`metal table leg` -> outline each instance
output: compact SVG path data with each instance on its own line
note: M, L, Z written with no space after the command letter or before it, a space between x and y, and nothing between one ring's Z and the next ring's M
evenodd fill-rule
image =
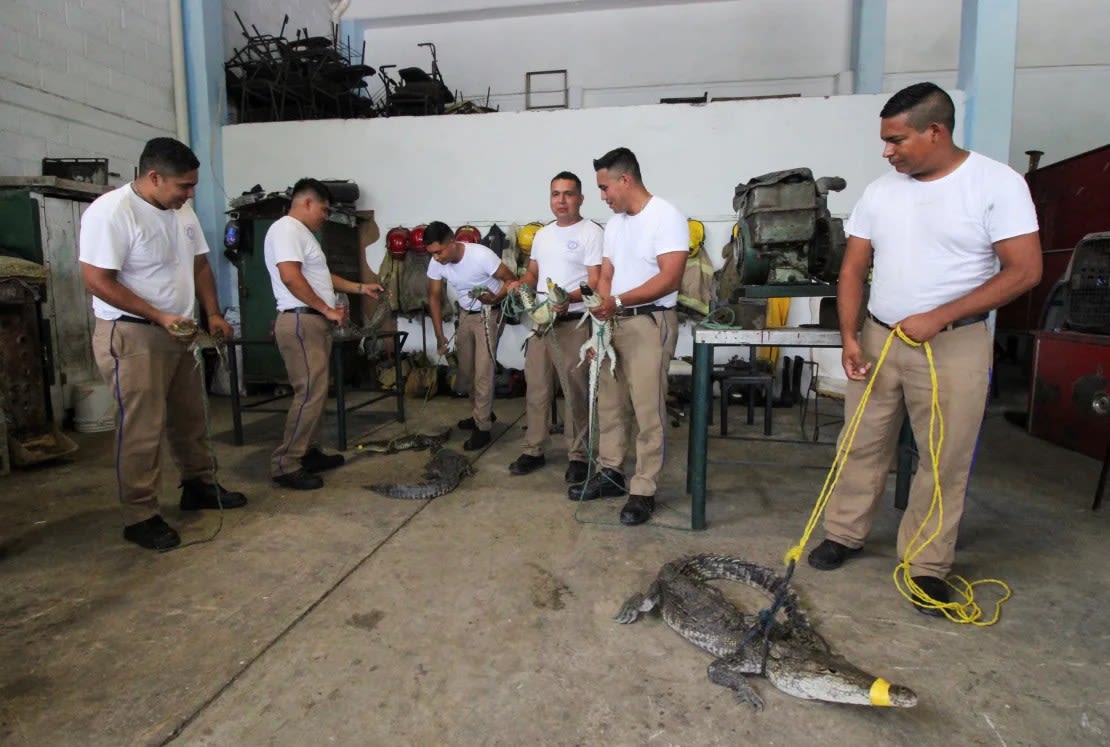
M233 422L233 441L235 445L240 446L244 444L241 411L241 405L239 389L239 379L236 350L236 346L228 345L228 359L229 381Z
M336 393L338 449L344 452L347 448L346 408L345 395L345 380L343 366L342 345L333 344L332 351L332 368L335 379Z
M706 526L705 511L706 493L708 425L708 412L710 405L710 379L713 345L695 342L692 378L692 410L688 449L687 486L691 496L691 525L693 530L704 530Z
M407 336L406 332L404 338L399 334L395 335L394 354L395 378L397 422L405 422L404 401L404 388L402 378L403 374L402 370L401 349Z

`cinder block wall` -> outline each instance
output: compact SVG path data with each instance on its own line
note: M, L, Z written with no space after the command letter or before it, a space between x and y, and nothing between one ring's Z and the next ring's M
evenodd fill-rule
M110 170L119 173L123 182L130 177L144 142L151 137L175 134L168 0L7 0L0 16L0 175L32 175L40 173L42 157L108 157Z

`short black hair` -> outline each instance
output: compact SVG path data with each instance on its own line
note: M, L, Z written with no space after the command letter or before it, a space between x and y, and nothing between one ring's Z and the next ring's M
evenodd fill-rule
M454 233L450 227L445 223L441 221L432 221L425 227L424 236L424 240L425 246L435 243L438 244L447 243L454 240Z
M885 119L909 112L908 122L916 131L922 132L934 123L944 125L951 134L955 126L955 108L952 99L943 89L931 82L920 82L904 88L893 95L886 103L880 113L880 117Z
M568 180L574 182L579 193L582 193L582 184L580 178L572 172L566 171L561 171L553 177L551 181L552 183L557 180Z
M182 142L170 137L159 137L150 140L146 143L139 159L139 173L144 175L153 170L161 176L177 176L198 169L200 162L192 150Z
M296 200L299 196L307 194L312 196L319 200L330 204L332 201L331 193L327 186L318 180L313 178L302 178L295 183L292 189L291 196L291 200Z
M637 183L641 183L642 179L638 161L634 153L626 147L619 147L610 151L601 157L592 161L595 171L605 170L631 175Z

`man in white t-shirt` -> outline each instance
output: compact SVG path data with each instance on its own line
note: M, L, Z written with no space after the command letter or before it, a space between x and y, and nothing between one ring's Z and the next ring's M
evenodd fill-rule
M902 420L908 415L922 458L898 533L898 557L909 562L915 610L940 617L951 596L945 578L951 570L970 467L987 400L993 347L987 314L1036 285L1042 272L1036 213L1025 180L1006 165L957 147L953 142L954 108L951 98L933 83L918 83L895 94L880 112L884 154L895 170L869 184L846 225L849 238L839 278L838 301L844 368L849 380L844 410L854 413L870 377L873 386L843 472L826 508L826 539L809 554L809 564L821 570L833 570L861 550L885 485ZM928 450L932 385L925 347L909 345L896 337L880 370L872 376L872 368L894 327L918 343L930 343L935 362L944 437L938 464L944 513L931 508L935 485ZM873 275L865 320L860 319L864 285L873 260Z
M427 269L429 309L439 354L447 354L448 340L444 333L441 303L444 281L451 286L458 298L459 316L456 325L456 344L459 362L459 389L468 389L473 415L458 422L459 429L472 431L464 445L464 450L477 450L490 444L492 422L496 419L493 413L495 362L501 328L499 304L506 294L506 284L516 277L493 251L483 245L456 241L450 227L438 220L427 225L424 235L426 248L433 260Z
M583 485L572 487L567 496L574 501L625 495L626 485L622 470L627 443L629 415L634 416L637 429L635 471L627 486L628 498L620 513L620 521L628 526L648 522L654 510L657 484L665 459L665 402L669 367L677 341L676 301L689 250L689 234L686 217L667 201L645 190L636 156L628 148L618 148L593 161L601 196L615 213L605 227L603 258L598 291L604 301L592 312L599 321L614 320L612 342L617 367L615 377L604 373L599 383L598 402L600 433L597 463L601 469Z
M336 291L378 297L381 285L356 283L330 273L323 250L314 234L322 229L328 218L331 199L327 186L314 179L301 179L293 187L288 214L271 225L264 239L265 263L270 276L278 314L274 326L274 338L285 364L293 394L293 400L287 417L282 444L271 455L271 476L276 485L297 490L310 490L322 487L323 482L318 473L341 466L345 460L341 454L324 454L319 447L318 433L326 406L334 325L343 321L344 312L336 308Z
M537 290L537 300L542 300L549 279L569 293L568 303L553 309L557 316L551 328L541 335L529 338L525 362L527 424L523 452L508 468L515 475L527 474L545 465L544 449L551 425L551 405L557 393L556 382L563 387L565 404L564 433L569 462L564 480L572 486L586 481L588 470L586 443L588 432L588 370L579 364L579 351L590 335L589 325L580 323L584 312L579 284L584 281L596 289L599 280L603 246L603 229L595 223L582 217L580 211L583 200L581 181L575 174L565 171L555 175L550 184L550 206L556 220L540 229L534 238L527 270L521 278L508 284L507 293L523 284Z
M184 511L245 506L243 493L228 492L216 483L207 434L203 382L189 345L197 330L194 314L198 298L210 333L230 339L233 331L220 313L213 274L206 255L209 250L196 214L188 204L198 180L199 161L189 148L173 138L155 138L147 143L141 155L137 179L94 200L81 218L79 262L96 319L92 343L96 363L117 404L115 473L124 516L124 538L148 549L165 550L180 544L179 534L160 517L161 443L165 435L180 473L182 490L179 506Z

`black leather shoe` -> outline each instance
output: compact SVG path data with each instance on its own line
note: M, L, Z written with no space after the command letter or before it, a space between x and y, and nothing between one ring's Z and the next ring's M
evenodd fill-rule
M208 509L234 509L246 505L247 500L243 492L229 491L220 484L219 489L219 501L215 484L207 483L200 478L192 478L181 483L182 491L179 506L182 511L190 511Z
M458 421L457 426L459 430L476 430L476 423L473 417L471 416ZM497 421L497 417L495 413L491 413L491 423Z
M345 463L345 457L341 454L324 454L317 446L309 449L301 459L301 465L304 470L313 473L317 473L326 471L340 467Z
M463 446L464 450L471 451L477 450L483 448L489 444L491 440L491 435L489 431L473 430L469 438L464 442Z
M323 481L319 476L302 469L296 471L273 477L273 482L279 486L297 490L313 490L323 487Z
M622 473L614 469L604 468L592 476L588 481L582 484L572 486L568 491L568 500L592 500L605 497L619 497L625 495L626 491L625 479Z
M542 454L537 456L525 454L521 454L514 462L509 465L509 472L514 475L526 475L544 466L546 462L545 458Z
M626 503L622 508L619 517L622 524L631 526L641 524L647 522L650 518L655 508L654 496L647 496L631 494Z
M950 602L949 587L943 579L931 576L914 576L910 579L927 595L936 603L946 604ZM924 615L936 617L944 617L944 610L930 606L921 606L925 604L931 605L933 602L923 599L915 593L911 602L916 610ZM917 602L920 598L921 603Z
M124 539L147 549L167 550L180 544L180 538L177 532L164 521L160 515L155 515L141 522L125 526L123 533Z
M589 466L587 462L574 460L569 462L565 475L565 482L569 485L579 485L585 482L589 470Z
M808 556L808 561L811 566L820 570L833 570L839 568L847 559L860 553L863 548L852 548L832 540L826 539L810 552Z

